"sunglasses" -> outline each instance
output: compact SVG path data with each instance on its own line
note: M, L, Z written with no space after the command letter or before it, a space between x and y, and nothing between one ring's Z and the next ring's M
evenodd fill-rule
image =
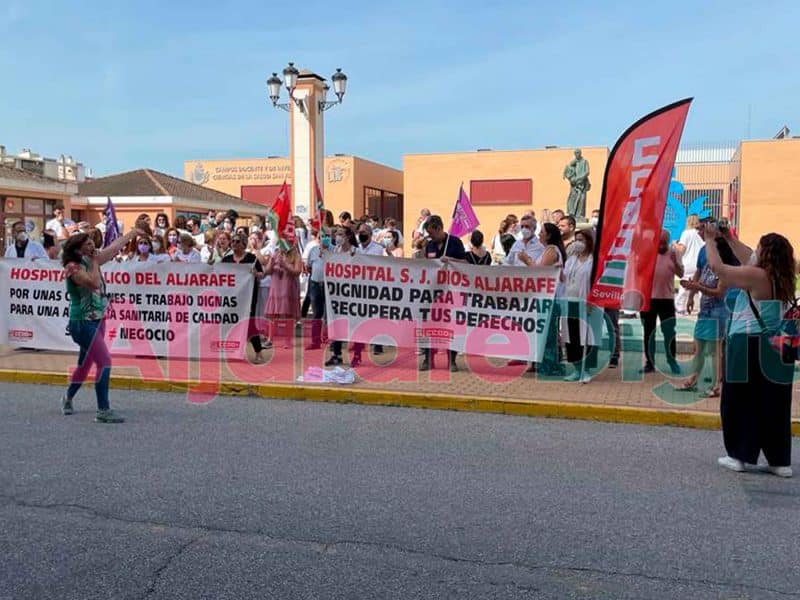
M244 244L245 242L245 241L239 238L235 238L231 240L232 245L234 243Z

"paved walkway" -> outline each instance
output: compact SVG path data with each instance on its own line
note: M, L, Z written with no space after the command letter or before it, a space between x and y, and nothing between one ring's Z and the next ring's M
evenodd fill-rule
M420 358L414 351L389 348L381 355L364 354L364 363L356 369L357 381L351 385L324 384L328 387L392 393L400 392L427 396L445 395L461 399L537 401L541 402L585 404L658 410L697 411L707 414L718 414L719 398L702 398L700 393L677 392L674 388L682 379L668 373L665 364L660 365L666 373L643 375L638 372L643 363L638 319L623 320L623 356L619 369L603 368L588 385L566 383L559 378L547 380L535 374L525 373L525 366L508 366L504 360L470 356L458 356L459 373L449 373L444 354L437 355L438 363L433 371L419 373L416 368ZM241 382L248 384L284 384L300 392L315 384L297 383L297 377L312 367L321 367L327 355L324 350L305 351L298 339L293 351L277 348L266 351L267 362L259 366L238 360L225 363L175 360L169 364L164 360L115 357L114 375L165 381ZM75 362L76 354L19 350L0 346L0 371L5 371L5 380L13 380L13 373L31 371L66 375ZM682 319L679 328L679 359L686 370L691 359L690 350L691 320ZM800 374L795 385L793 418L800 419ZM708 365L699 386L701 391L710 387ZM601 352L600 365L608 364L608 353Z

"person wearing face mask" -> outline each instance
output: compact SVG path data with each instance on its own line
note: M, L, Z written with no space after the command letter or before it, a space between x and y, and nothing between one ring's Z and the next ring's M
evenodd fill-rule
M179 231L175 228L169 228L163 238L166 240L166 246L165 250L169 255L171 259L177 250L180 237Z
M155 226L152 231L157 235L162 236L166 233L170 226L169 219L166 213L161 212L156 215L155 222Z
M797 266L793 247L787 238L777 233L767 233L760 238L755 252L735 238L726 222L720 230L720 224L709 222L704 224L708 263L723 287L735 287L741 290L736 298L727 334L725 366L720 405L723 439L726 455L717 460L721 467L737 472L758 468L780 477L792 477L792 391L795 365L774 347L770 339L784 319L787 308L795 303ZM741 264L737 266L726 264L715 241L719 238L724 238ZM762 452L768 465L756 467Z
M312 311L311 343L306 346L306 350L315 350L321 348L322 338L322 326L325 316L325 299L324 276L325 257L330 250L331 242L329 235L322 234L319 238L318 242L311 247L306 262L309 273L308 291L307 296L310 300Z
M597 228L599 224L600 217L600 213L599 209L595 209L591 211L590 224L592 228L593 236L596 240Z
M542 256L544 252L544 247L540 241L534 234L533 222L529 215L520 220L520 227L521 239L516 240L507 255L504 264L510 266L533 266Z
M24 221L18 221L12 224L12 233L14 237L14 244L6 247L5 258L29 258L33 259L40 258L47 258L47 253L42 245L38 242L31 240Z
M156 262L155 257L151 252L152 247L150 238L146 235L137 236L136 243L136 247L134 255L130 260L136 262Z
M167 245L164 240L164 236L159 236L155 235L150 236L151 246L152 250L151 251L152 262L159 263L170 262L173 257L166 251Z
M564 381L587 383L591 382L591 371L597 367L597 340L602 327L603 312L587 302L591 285L591 276L593 261L594 241L589 231L578 231L573 242L574 254L567 259L564 269L564 297L567 301L567 316L564 318L567 361L573 365L576 371L566 377Z
M285 327L285 339L283 348L288 350L292 347L294 336L295 324L299 317L300 305L300 295L299 276L303 269L302 260L297 248L296 239L293 233L287 232L283 237L290 245L288 249L278 248L272 255L267 264L266 273L272 276L269 295L266 308L266 315L270 322L270 339L275 340L276 326L281 320Z
M384 246L387 255L397 258L404 258L404 251L400 239L399 232L395 230L389 232L389 236L384 236L382 245Z
M676 322L675 297L675 277L683 277L684 269L676 252L669 247L670 234L667 230L663 230L661 234L652 285L650 306L649 310L640 312L644 333L644 342L646 361L641 373L651 373L655 371L655 336L656 320L658 319L664 339L664 347L670 369L673 374L680 374L680 368L676 360L676 347L675 332Z
M301 309L301 319L306 319L311 306L311 300L308 289L309 285L310 265L308 260L311 252L314 248L318 247L320 243L319 235L318 222L313 221L309 240L306 244L301 253L304 271L300 278L301 292L303 299Z
M384 255L384 247L372 240L372 229L365 223L359 226L357 234L358 244L356 248L356 254L382 256Z

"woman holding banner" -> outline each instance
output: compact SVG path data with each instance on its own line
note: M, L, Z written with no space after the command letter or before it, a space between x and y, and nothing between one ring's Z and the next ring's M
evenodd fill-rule
M795 275L796 265L793 248L784 236L774 233L762 236L755 252L751 252L728 232L724 236L743 266L725 265L714 240L721 236L716 223L704 223L708 263L724 287L735 287L743 290L737 297L728 331L726 360L720 407L724 443L727 455L718 459L720 466L738 472L745 471L745 465L755 465L762 451L768 463L767 470L780 477L791 477L791 407L794 364L785 362L780 351L773 348L770 338L781 322L787 306L795 300Z
M62 413L70 416L73 412L73 400L87 376L92 364L96 365L97 372L95 387L97 398L97 411L95 421L103 423L120 423L125 420L109 408L108 394L111 363L110 355L104 339L104 317L108 302L105 290L105 282L100 270L101 265L113 259L119 250L145 231L134 229L102 249L97 249L90 235L86 233L73 234L65 242L62 255L67 290L70 299L69 320L69 333L80 349L78 364L66 393L61 400Z
M560 268L559 275L562 279L556 291L556 299L551 316L550 324L547 334L544 355L537 370L540 375L549 376L562 376L562 371L559 358L559 318L561 313L559 302L563 295L563 274ZM562 268L566 257L566 252L559 227L552 223L544 223L539 235L539 240L545 248L543 253L536 264L538 266L549 266Z
M259 284L264 275L262 266L256 255L246 250L247 239L245 235L241 233L237 233L232 236L231 241L232 252L226 255L220 262L227 264L247 264L252 265L251 272L255 280L251 300L250 313L250 317L248 325L248 336L255 353L255 363L259 364L264 362L263 349L260 336L255 323L256 309L258 301L258 296Z

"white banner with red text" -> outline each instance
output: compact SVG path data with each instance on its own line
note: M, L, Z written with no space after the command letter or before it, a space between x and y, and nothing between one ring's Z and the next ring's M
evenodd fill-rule
M543 355L560 270L550 267L525 268L521 267L477 266L462 263L369 256L330 255L325 266L325 285L329 339L403 347L440 348L476 355L535 361Z
M247 330L253 286L253 276L249 266L230 264L210 266L204 264L111 262L102 267L109 304L106 314L106 339L112 354L178 358L243 358L248 337ZM56 260L0 259L0 278L5 288L0 297L0 343L11 346L45 350L78 351L68 332L69 302L62 266Z

